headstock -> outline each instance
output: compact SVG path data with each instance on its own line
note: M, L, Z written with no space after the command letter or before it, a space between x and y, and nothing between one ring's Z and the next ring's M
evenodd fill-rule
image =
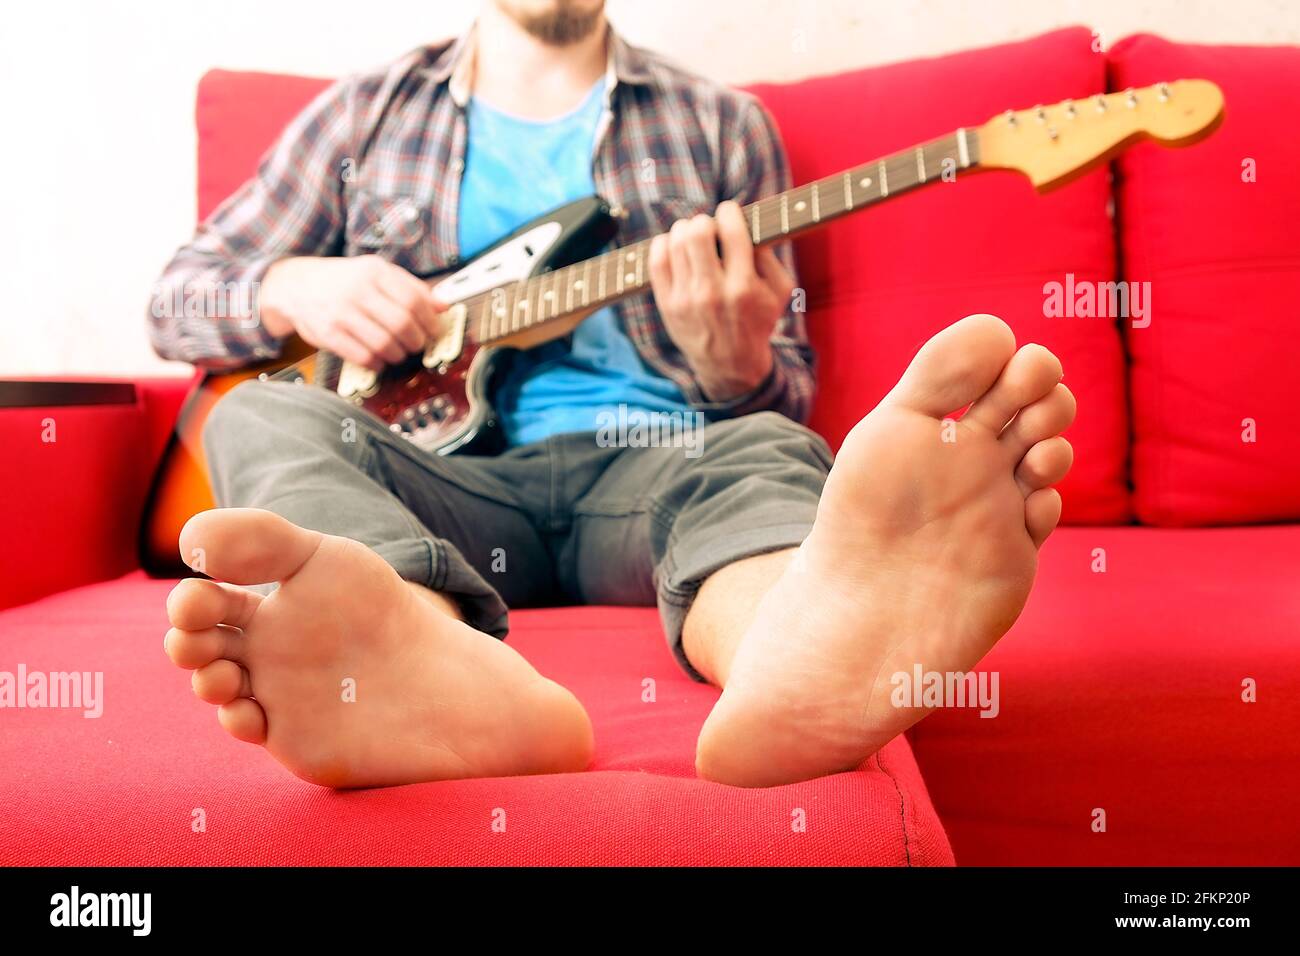
M1147 137L1168 146L1190 145L1209 135L1223 119L1224 95L1214 83L1200 79L1186 79L1017 111L1008 110L978 128L981 167L1015 169L1025 174L1040 192L1062 184L1101 163L1131 143Z

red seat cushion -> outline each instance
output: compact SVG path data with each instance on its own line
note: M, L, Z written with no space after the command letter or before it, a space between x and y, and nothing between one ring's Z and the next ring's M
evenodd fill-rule
M1020 620L979 667L999 674L1001 710L994 720L970 711L939 712L913 731L913 747L961 865L1295 865L1300 857L1295 795L1300 789L1300 592L1300 526L1263 528L1171 530L1143 528L1061 529L1045 544L1036 587ZM1243 680L1256 685L1257 702L1243 701ZM1097 808L1105 811L1106 832L1091 830Z
M1020 341L1044 343L1063 358L1067 383L1078 399L1078 420L1067 433L1076 450L1074 469L1061 487L1066 523L1110 523L1128 520L1125 372L1121 337L1113 321L1044 317L1044 285L1048 282L1113 280L1115 259L1106 170L1100 170L1042 197L1018 173L990 172L936 184L815 232L797 243L800 278L809 291L809 325L821 365L814 426L834 443L891 388L916 349L935 332L969 313L991 312L1010 322ZM1105 58L1093 52L1091 32L1075 27L1021 42L782 85L755 86L782 129L796 182L805 182L948 133L960 126L975 127L1002 111L1101 92L1105 87Z
M213 708L193 698L187 676L169 664L162 651L163 601L172 583L134 574L0 613L0 671L103 671L104 715L88 720L79 711L25 709L0 712L0 865L323 864L840 864L915 865L952 864L951 852L905 739L896 740L862 770L786 787L752 791L699 781L693 772L694 739L718 692L686 679L670 656L654 610L594 608L518 612L511 642L545 673L570 687L590 709L598 748L593 770L579 774L447 782L371 791L332 792L301 782L281 769L262 749L238 743L219 729ZM203 810L205 832L191 829L196 810ZM654 702L644 701L646 680L654 681ZM503 810L506 831L493 830Z
M1300 184L1294 169L1300 141L1293 119L1300 88L1300 47L1189 46L1142 34L1119 42L1109 54L1113 87L1120 88L1200 76L1218 82L1225 95L1225 122L1208 140L1184 150L1165 150L1146 143L1120 158L1118 199L1127 280L1151 283L1151 325L1128 330L1134 434L1133 473L1136 512L1141 521L1162 525L1208 525L1300 519L1300 446L1294 422L1295 386L1300 377L1296 303L1300 298Z

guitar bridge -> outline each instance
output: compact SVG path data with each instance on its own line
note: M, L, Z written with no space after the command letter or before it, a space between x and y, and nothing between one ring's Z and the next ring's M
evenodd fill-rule
M427 370L449 365L459 358L463 349L467 311L465 303L456 303L449 308L447 314L447 329L441 337L427 347L422 357L422 364Z

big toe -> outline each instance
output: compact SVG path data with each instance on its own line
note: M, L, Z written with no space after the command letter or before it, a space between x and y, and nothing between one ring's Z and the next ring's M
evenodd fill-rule
M323 539L323 534L296 526L284 518L271 512L257 509L232 508L205 511L191 518L180 532L180 550L182 558L190 567L220 580L245 585L263 584L287 579L299 570L316 551Z
M964 408L986 393L999 377L1016 351L1015 335L1004 321L989 314L976 314L964 318L935 335L923 345L887 399L937 418Z

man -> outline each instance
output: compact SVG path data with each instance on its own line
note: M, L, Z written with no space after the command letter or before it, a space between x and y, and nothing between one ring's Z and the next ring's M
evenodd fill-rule
M254 179L217 211L167 269L163 286L258 281L260 325L199 318L159 321L152 330L160 353L201 363L232 364L273 355L289 332L371 368L399 361L439 332L439 305L412 274L457 261L546 209L596 190L626 209L625 242L657 233L649 259L653 293L592 315L567 341L521 354L494 395L509 446L499 457L429 456L326 390L257 382L240 385L215 409L204 438L220 509L194 517L182 534L181 551L217 580L184 580L170 595L166 649L234 737L263 745L294 774L325 786L373 786L462 777L583 770L592 755L591 727L580 703L503 643L507 607L558 601L658 604L670 647L687 671L724 689L698 740L697 771L707 779L744 786L777 785L853 768L925 713L890 703L892 673L968 671L1014 621L1029 593L1039 547L1060 517L1059 482L1072 459L1061 433L1075 413L1056 358L1037 345L1017 350L1010 329L992 316L970 316L928 342L891 394L849 434L834 465L826 445L803 426L812 392L811 360L799 315L792 312L789 252L754 251L738 205L788 186L788 171L774 126L754 98L707 83L621 41L606 25L602 0L487 0L472 32L454 44L419 50L382 72L333 86L290 126ZM673 448L601 447L592 414L616 404L641 412L701 411L708 420L698 458ZM278 583L268 596L243 586ZM944 417L970 405L956 427Z

